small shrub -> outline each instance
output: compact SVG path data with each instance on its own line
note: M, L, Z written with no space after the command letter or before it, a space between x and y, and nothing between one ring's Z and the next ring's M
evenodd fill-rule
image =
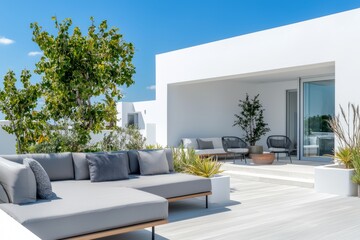
M213 176L222 172L221 167L221 163L216 161L211 158L201 158L196 154L194 149L186 149L182 146L178 148L172 148L174 164L174 168L176 172L182 172L209 178Z

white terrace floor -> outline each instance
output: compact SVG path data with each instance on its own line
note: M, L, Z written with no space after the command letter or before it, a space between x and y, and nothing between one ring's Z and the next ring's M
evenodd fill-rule
M231 173L231 201L223 205L210 205L209 209L204 209L204 202L197 199L193 199L170 204L169 223L156 228L156 239L161 240L171 239L188 240L213 239L234 240L243 239L247 240L266 239L275 240L280 239L289 240L294 239L309 240L313 239L334 240L360 239L360 199L356 197L341 197L333 195L316 193L312 188L248 180L233 172L242 171L240 160L235 166L231 161L224 164L225 174ZM279 170L288 169L292 172L313 172L313 165L318 165L319 163L297 162L291 165L281 161L275 165L267 166L244 166L254 168ZM123 240L150 239L150 230L142 230L105 239Z

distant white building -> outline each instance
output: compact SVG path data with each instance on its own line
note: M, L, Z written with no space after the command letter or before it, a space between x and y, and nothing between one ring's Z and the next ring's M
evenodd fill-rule
M182 137L218 137L226 135L243 136L238 126L233 128L234 114L239 112L238 101L244 99L246 92L251 96L259 94L265 110L265 119L272 130L258 143L265 146L267 135L279 134L288 135L297 145L299 159L320 158L334 147L334 137L324 124L324 119L338 113L340 104L345 106L350 102L360 104L359 90L360 86L360 9L353 10L285 26L249 34L157 55L156 60L156 100L147 102L119 103L118 108L122 127L129 123L137 124L149 141L176 147Z

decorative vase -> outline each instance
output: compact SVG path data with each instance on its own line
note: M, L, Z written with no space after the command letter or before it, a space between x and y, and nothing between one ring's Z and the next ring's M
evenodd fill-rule
M256 145L254 146L249 146L249 154L262 154L263 152L263 146L260 146Z

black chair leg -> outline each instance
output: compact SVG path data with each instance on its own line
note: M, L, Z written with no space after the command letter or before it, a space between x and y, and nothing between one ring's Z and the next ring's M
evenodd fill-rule
M290 159L291 164L292 162L292 160L290 152L289 151L288 155Z
M208 208L208 195L206 195L206 200L205 198L206 204L206 208Z
M152 240L155 240L155 228L156 227L152 226Z

